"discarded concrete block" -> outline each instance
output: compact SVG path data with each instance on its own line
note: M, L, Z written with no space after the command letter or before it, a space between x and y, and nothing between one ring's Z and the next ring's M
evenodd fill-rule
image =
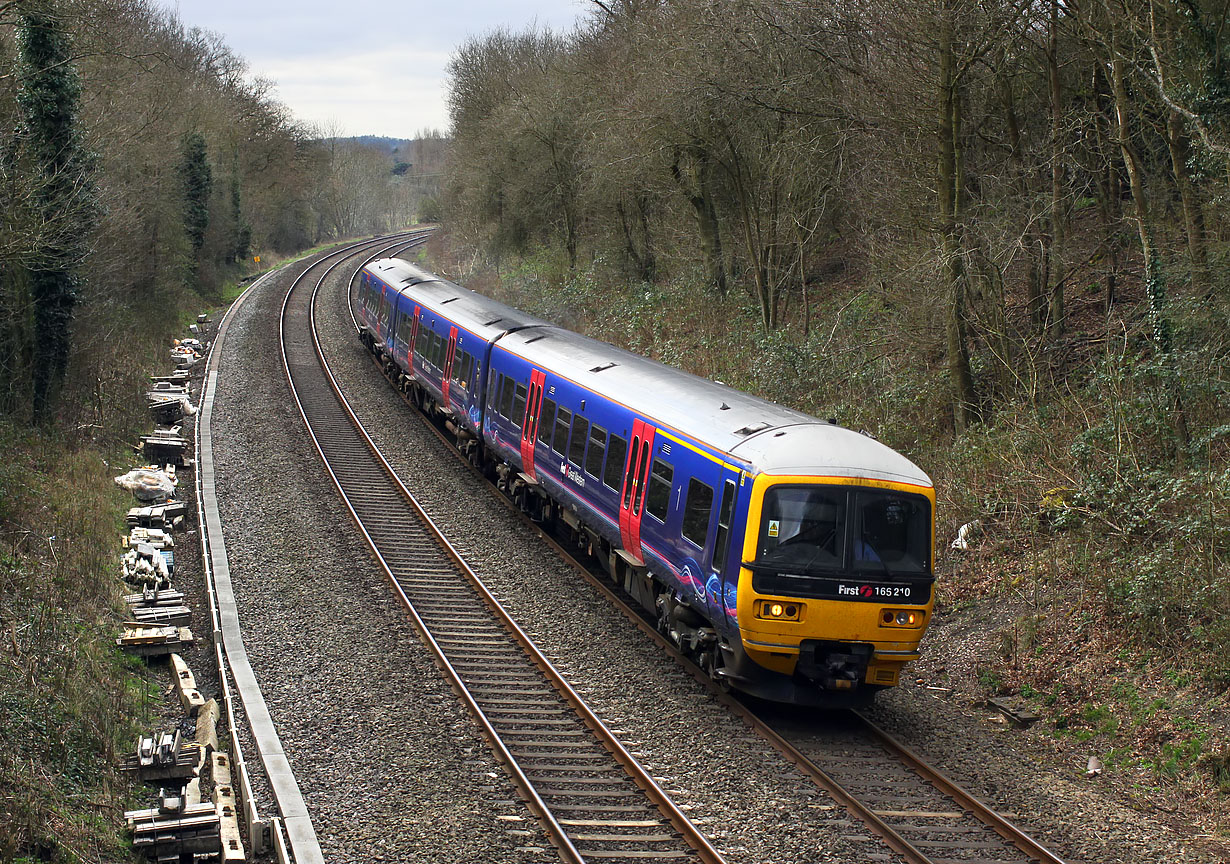
M221 851L221 858L223 862L242 862L247 859L243 847L237 813L232 791L230 800L219 800L219 789L215 788L215 805L219 820Z
M200 709L206 702L197 688L194 676L185 661L177 654L171 654L170 662L181 704L189 716L197 716Z
M211 752L217 752L219 744L216 727L220 714L220 710L217 701L211 698L198 710L195 734L196 742L211 749Z

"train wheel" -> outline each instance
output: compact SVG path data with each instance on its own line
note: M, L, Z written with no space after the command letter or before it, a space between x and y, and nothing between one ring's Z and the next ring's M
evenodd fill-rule
M725 667L725 662L721 647L721 642L719 638L705 653L702 659L702 666L706 672L725 692L729 692L731 688L725 676L722 672Z

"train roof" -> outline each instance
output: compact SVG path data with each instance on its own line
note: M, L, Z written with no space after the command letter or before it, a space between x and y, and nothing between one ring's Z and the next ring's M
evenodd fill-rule
M931 487L931 479L907 458L870 437L666 365L600 341L567 330L438 277L401 259L381 259L368 266L382 279L490 342L620 403L655 422L734 457L755 471L778 475L809 475L868 478Z
M443 314L488 342L494 341L500 334L513 329L530 326L550 326L548 322L496 301L433 274L401 259L387 258L377 260L368 265L369 269L388 284L409 296L414 300L429 307L438 314Z
M657 362L591 338L550 325L525 329L503 336L496 345L616 401L687 436L725 452L750 465L754 471L778 475L812 475L867 478L931 487L931 479L907 458L870 437Z

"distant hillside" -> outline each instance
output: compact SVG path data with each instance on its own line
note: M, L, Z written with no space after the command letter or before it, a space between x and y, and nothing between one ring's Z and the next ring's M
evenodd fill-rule
M445 151L450 140L434 130L426 130L422 137L414 139L403 139L381 136L368 135L337 139L337 141L377 150L388 155L394 164L396 173L417 175L438 174L444 170Z

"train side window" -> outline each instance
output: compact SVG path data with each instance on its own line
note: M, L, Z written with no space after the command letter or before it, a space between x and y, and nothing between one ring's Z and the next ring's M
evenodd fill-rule
M589 447L586 459L585 468L586 472L597 479L601 479L604 463L607 438L607 432L601 427L595 425L591 427Z
M712 487L692 477L689 482L682 524L682 536L700 548L704 547L713 504L714 494Z
M514 383L512 378L505 376L503 380L500 408L500 412L505 418L512 419L513 415Z
M606 462L603 477L604 485L616 490L620 489L619 482L622 475L627 451L627 443L625 439L612 434L609 439L609 444L606 455Z
M566 408L560 407L556 416L555 431L552 446L552 450L563 457L565 452L572 418L572 412Z
M518 383L515 387L515 393L509 417L514 426L520 427L524 418L527 389L523 384Z
M444 336L436 333L433 349L434 356L433 360L434 364L438 369L443 370L444 366L448 341Z
M430 332L425 326L420 326L416 342L415 351L421 358L426 359L426 350L428 343L428 339Z
M489 398L491 403L491 411L495 414L501 414L500 395L502 392L504 376L498 373L489 394Z
M673 480L673 466L659 459L654 459L652 472L649 483L648 503L645 510L660 521L665 522L670 499Z
M579 466L583 464L586 444L589 432L589 420L579 415L575 415L573 423L571 441L569 451L569 461Z
M646 493L649 482L649 464L651 456L649 441L641 441L639 467L636 471L636 493L633 500L632 513L634 517L640 515L645 501Z
M548 398L544 398L540 420L537 432L537 440L550 448L551 439L554 429L555 417L557 405L554 400Z
M724 567L727 555L727 548L732 520L735 500L736 485L734 481L728 479L724 485L722 499L718 517L718 525L716 530L713 557L713 569L720 572Z

